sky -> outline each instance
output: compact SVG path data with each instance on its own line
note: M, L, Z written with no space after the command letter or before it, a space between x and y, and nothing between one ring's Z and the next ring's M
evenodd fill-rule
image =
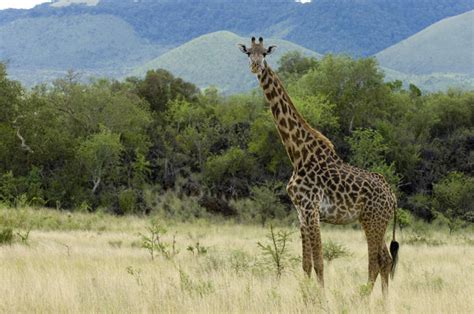
M49 0L0 0L0 10L10 8L15 8L20 9L18 8L28 9L33 7L38 4L46 2L52 2Z

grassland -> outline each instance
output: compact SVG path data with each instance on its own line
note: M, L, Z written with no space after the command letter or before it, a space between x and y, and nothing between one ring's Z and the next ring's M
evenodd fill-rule
M139 233L145 233L150 218L61 213L55 211L0 209L0 227L11 226L21 233L27 228L33 227L26 245L17 239L13 244L0 246L0 312L9 313L111 313L151 312L210 313L234 312L239 313L320 313L472 313L474 309L474 234L470 231L462 230L450 236L444 229L436 230L424 226L398 233L401 246L399 266L387 300L383 302L379 280L373 294L367 298L364 286L367 274L367 251L363 232L353 227L339 228L327 225L323 227L323 242L331 240L343 245L351 254L325 263L326 289L321 292L313 280L306 280L298 262L290 263L282 277L278 280L266 262L257 241L265 242L268 229L249 225L239 225L229 221L197 221L190 223L162 221L168 231L160 240L171 245L174 238L177 254L170 258L159 255L152 261L147 250L141 247ZM294 231L289 244L289 254L293 257L300 256L300 240L295 226L281 229ZM202 253L197 253L197 241Z

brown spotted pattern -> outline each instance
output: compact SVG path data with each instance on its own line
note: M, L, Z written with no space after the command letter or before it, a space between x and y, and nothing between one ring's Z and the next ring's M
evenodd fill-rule
M271 110L275 124L293 167L293 174L287 186L288 193L298 212L301 232L303 253L303 269L309 277L314 269L320 284L324 286L322 248L320 230L320 222L335 224L345 224L359 220L365 232L368 245L369 267L369 283L372 287L379 273L381 274L383 293L387 292L389 275L392 264L391 256L384 241L384 236L389 220L393 216L396 205L396 198L383 176L344 163L336 153L333 144L320 132L310 127L296 109L278 77L267 64L262 53L266 51L261 40L257 44L253 38L251 49L240 49L249 55L252 72L256 73Z

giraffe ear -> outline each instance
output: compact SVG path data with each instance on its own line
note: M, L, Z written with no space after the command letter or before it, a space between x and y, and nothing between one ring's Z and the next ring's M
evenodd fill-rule
M270 45L267 49L266 55L270 55L272 53L276 50L277 46L273 45L271 47Z
M248 52L246 46L243 44L238 44L238 46L241 52L244 53L248 54Z

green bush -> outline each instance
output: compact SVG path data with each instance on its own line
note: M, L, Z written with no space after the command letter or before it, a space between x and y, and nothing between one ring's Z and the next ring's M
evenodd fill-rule
M119 206L122 213L130 214L135 212L137 208L137 199L135 191L131 189L127 189L120 192L118 197L119 201Z
M156 201L156 207L153 208L151 214L154 215L158 215L168 219L174 220L185 221L191 221L198 218L205 218L211 216L207 213L206 209L199 205L198 198L182 195L181 197L172 191L168 191L161 195L157 196Z
M433 206L435 210L441 213L443 217L447 219L448 226L451 232L458 228L461 222L459 220L463 219L468 220L474 211L474 178L459 172L451 172L444 178L433 186Z
M278 197L279 189L281 192L281 185L275 184L266 184L266 185L251 187L251 198L253 202L254 210L257 214L256 215L263 226L265 226L266 221L270 219L280 219L286 216L285 208Z
M13 229L11 228L3 228L0 232L0 245L6 245L4 244L11 245L13 241Z
M330 240L331 241L325 242L323 244L323 258L329 262L330 262L335 259L343 257L350 256L351 255L350 251L341 244Z

